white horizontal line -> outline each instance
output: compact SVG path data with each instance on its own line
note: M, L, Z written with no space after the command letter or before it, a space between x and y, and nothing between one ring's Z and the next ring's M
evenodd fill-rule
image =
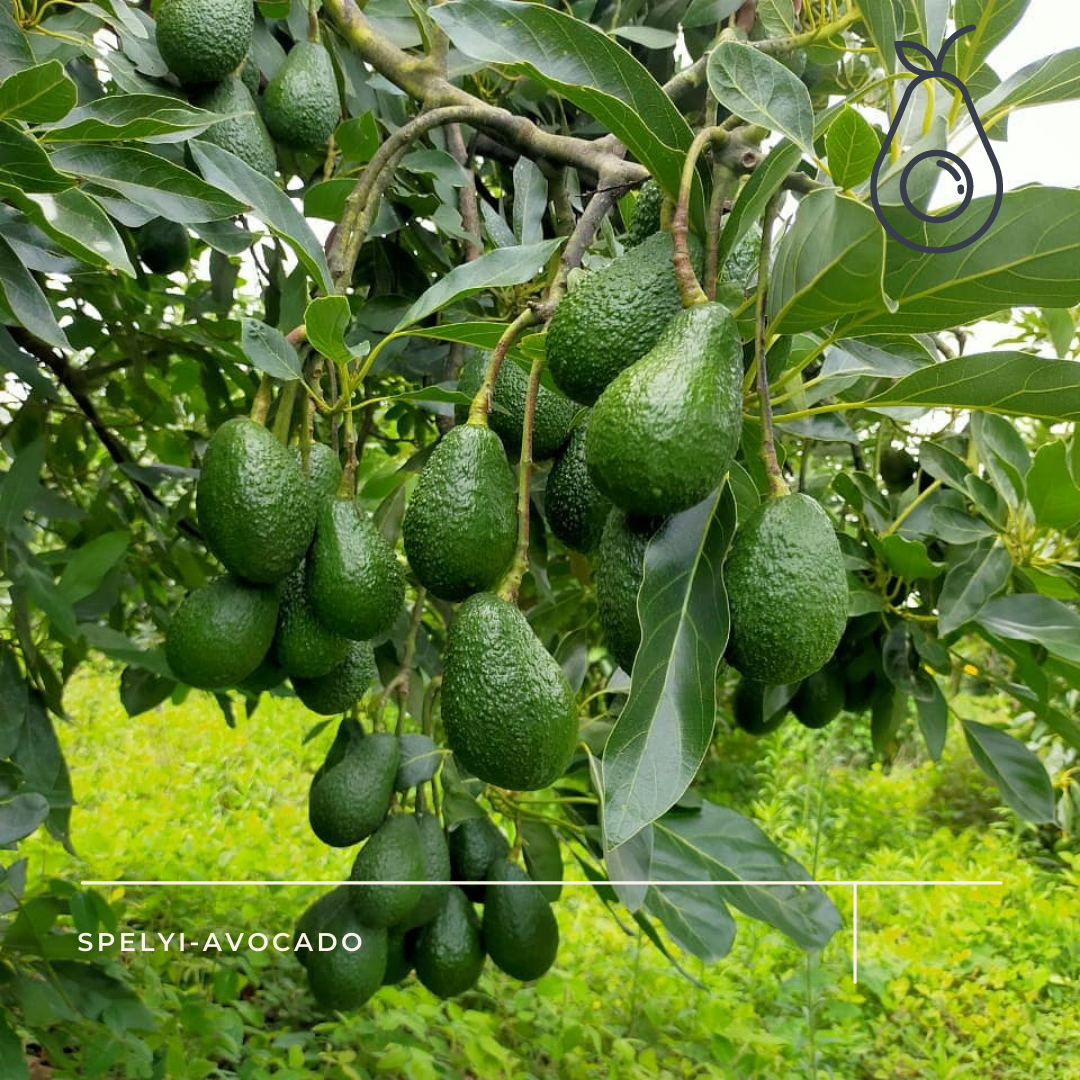
M674 887L704 886L739 887L774 887L798 885L835 886L1000 886L1005 883L1000 880L866 880L860 879L820 880L806 879L766 881L748 880L715 881L691 880L638 881L620 880L533 880L517 882L500 882L500 884L532 884L546 886L588 886L592 885ZM190 879L168 880L134 879L101 880L87 879L80 882L82 886L326 886L353 885L418 885L441 884L465 886L483 886L492 883L485 880L432 882L427 880L412 881L294 880L204 880Z

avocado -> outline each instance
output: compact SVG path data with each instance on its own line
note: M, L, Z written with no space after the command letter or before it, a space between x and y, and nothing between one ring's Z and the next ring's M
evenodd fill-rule
M418 826L414 815L401 813L386 819L356 856L350 876L353 882L362 882L351 887L351 896L354 907L364 922L370 925L388 927L404 923L421 898L423 887L420 883L425 872Z
M251 95L241 79L230 75L203 93L196 96L194 102L199 108L230 116L206 129L198 138L211 142L237 156L252 168L272 179L276 169L276 156L273 144L262 118Z
M727 653L728 662L747 678L773 684L795 683L821 668L834 653L845 627L848 607L848 590L842 551L828 516L816 501L804 494L792 494L769 500L757 508L737 531L724 567L732 624Z
M350 901L350 887L340 886L310 907L297 923L297 934L306 933L312 946L311 953L300 952L313 996L325 1008L337 1010L355 1009L364 1004L381 986L387 965L387 934L385 929L368 926L361 921ZM320 951L320 934L332 934L336 940L336 947L327 951Z
M605 642L620 667L629 674L640 643L640 626L637 609L637 598L643 577L644 556L649 542L663 522L658 519L634 519L619 510L612 510L603 530L594 577L598 615Z
M422 877L433 883L422 887L420 898L403 925L410 927L422 926L436 916L441 907L452 876L451 861L446 837L437 817L432 814L416 813L415 818L419 833L423 872Z
M452 428L435 448L420 475L404 516L403 527L404 547L409 563L421 584L440 599L456 601L478 591L493 587L508 567L515 550L517 534L515 485L500 438L485 426L466 424Z
M348 905L348 886L340 885L315 899L303 912L297 920L293 933L294 954L302 966L306 967L310 957L318 948L317 936L322 925L329 919L335 916L342 905ZM302 936L306 936L312 949L296 948Z
M497 859L506 857L510 850L508 841L492 820L485 816L466 818L450 830L448 838L449 854L453 880L460 882L477 882L481 884L460 886L472 902L483 903L486 890L485 881L489 867Z
M236 69L244 59L250 45L254 24L254 12L251 0L164 0L156 14L156 37L158 49L169 70L184 84L212 83L224 78Z
M261 74L253 50L249 48L242 67L239 72L239 77L254 101L258 97L261 85Z
M349 744L342 759L315 774L309 792L309 822L314 833L323 842L333 847L350 847L372 835L384 821L390 806L399 756L399 744L395 736L383 733L369 734Z
M807 677L800 686L791 703L791 710L799 722L810 729L822 729L834 720L844 708L845 686L843 675L838 665L833 662Z
M561 668L543 646L518 607L488 592L472 595L461 605L447 635L442 692L442 716L448 744L464 766L484 782L512 790L535 790L546 787L563 774L570 761L577 741L578 724L575 695Z
M344 661L326 675L310 679L292 678L294 692L307 709L321 715L333 715L345 712L352 708L378 676L373 650L369 642L353 642Z
M735 722L741 729L754 736L763 736L777 730L788 717L788 707L792 694L792 687L775 687L743 678L736 685L732 700L732 709Z
M224 423L212 437L205 452L196 495L197 517L207 546L233 574L253 583L277 583L292 571L307 551L314 533L316 502L293 457L264 427L247 418L235 418Z
M880 474L889 493L898 494L906 490L914 480L918 467L917 461L905 450L888 446L883 449L880 456L879 466Z
M637 247L661 228L661 224L664 195L660 185L651 178L643 184L638 194L626 239L626 248L631 249Z
M459 888L451 887L444 898L443 905L433 920L420 930L414 949L414 967L419 980L427 989L440 998L449 998L470 989L478 981L485 959L479 920L469 900Z
M513 977L525 981L537 979L550 968L557 954L559 941L558 925L549 903L537 886L533 884L523 870L506 859L497 859L489 869L487 890L482 925L485 949L497 967Z
M276 658L271 650L251 675L235 684L237 689L254 696L277 688L285 681L287 674L277 663Z
M589 274L560 302L549 324L546 336L547 359L554 384L570 399L591 406L614 377L652 350L669 320L681 309L681 300L674 276L672 239L668 233L660 231L602 269ZM700 274L701 244L691 238L691 258Z
M551 530L567 547L587 554L593 552L599 545L605 523L613 504L594 484L589 474L586 462L587 416L574 429L568 442L556 458L549 473L544 493L544 506L546 519Z
M190 260L190 241L186 228L182 225L159 217L150 220L138 232L136 242L137 255L149 271L159 274L170 274L186 268Z
M302 563L285 580L281 587L281 601L274 647L279 665L288 675L304 678L313 678L326 675L343 662L350 649L351 641L324 627L315 614L306 592L305 579L305 567Z
M296 149L317 151L322 149L338 124L341 108L337 82L332 62L326 48L317 42L301 41L294 45L268 84L264 94L264 116L269 131L278 142Z
M320 443L312 442L309 448L307 470L304 469L302 449L298 446L292 447L290 451L301 470L313 488L320 504L325 500L335 496L342 480L343 470L337 455L330 446Z
M395 985L404 981L412 971L413 965L412 957L415 944L415 933L401 928L387 930L387 959L386 968L382 981L383 986Z
M494 385L488 424L502 441L508 455L515 457L520 456L529 377L513 360L506 359L502 364ZM552 458L569 437L571 425L580 407L541 384L538 388L533 427L532 460L538 461ZM490 358L489 354L475 353L466 362L460 374L457 389L473 398L481 386ZM455 410L458 424L465 424L470 406L458 404Z
M742 425L742 347L737 325L729 310L720 304L704 303L675 314L652 350L642 359L616 377L604 391L590 414L586 444L586 458L590 474L597 487L622 509L637 516L664 516L676 514L700 502L722 483L740 441Z
M279 605L278 590L250 586L230 575L225 575L188 594L172 617L166 636L165 651L169 666L178 680L190 686L207 689L220 689L234 685L251 676L264 659L272 643Z
M348 638L364 640L380 636L392 626L404 603L404 574L395 552L372 521L351 498L324 500L319 510L314 541L307 563L307 593L316 616L327 627Z

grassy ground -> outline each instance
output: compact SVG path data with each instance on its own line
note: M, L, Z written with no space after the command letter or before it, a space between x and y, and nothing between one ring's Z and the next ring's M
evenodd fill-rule
M859 982L852 985L851 889L830 889L847 925L820 955L808 958L780 935L742 917L731 955L717 965L686 964L702 986L686 981L646 942L623 931L586 888L567 888L558 908L563 943L555 969L527 988L488 968L476 992L441 1004L413 981L385 990L355 1015L318 1015L293 957L273 953L133 954L123 957L159 1027L136 1044L88 1046L79 1075L131 1076L152 1076L149 1054L163 1055L168 1078L241 1077L247 1080L474 1077L490 1080L827 1077L886 1080L920 1077L1000 1080L1080 1077L1075 1035L1080 972L1080 858L1057 865L998 805L956 737L939 767L912 760L886 775L867 765L863 733L841 723L819 734L790 725L763 742L732 734L720 739L706 773L706 795L755 815L766 831L824 880L839 878L1001 878L1003 888L861 888L859 895ZM72 819L77 861L44 839L27 844L33 885L47 878L341 878L348 874L350 853L328 851L309 833L305 791L332 732L302 746L311 718L290 701L269 702L229 731L211 697L201 695L130 721L120 707L112 675L80 675L68 693L74 723L63 734L79 804ZM209 931L288 931L316 888L102 888L119 910L121 929L179 931L202 942Z

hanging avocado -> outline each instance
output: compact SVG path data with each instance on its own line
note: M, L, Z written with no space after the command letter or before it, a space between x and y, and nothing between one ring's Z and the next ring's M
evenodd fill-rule
M917 77L909 83L875 164L871 180L871 197L878 219L889 234L907 247L923 253L948 253L967 247L986 233L999 212L1003 196L1003 179L1000 167L966 86L960 78L945 70L944 63L949 49L958 38L977 29L972 25L958 30L946 40L936 57L924 46L916 42L896 42L896 51L901 63ZM968 165L956 154L946 149L934 149L921 152L907 162L900 176L900 193L906 211L926 227L920 229L904 215L900 207L883 209L879 187L883 182L882 170L891 160L894 141L916 89L931 79L938 79L948 84L942 91L952 97L959 90L993 171L996 185L994 199L979 199L972 208L974 180ZM952 178L961 201L949 209L934 215L919 208L908 193L916 168L928 169L936 167ZM919 68L904 50L917 52L930 62L930 69Z

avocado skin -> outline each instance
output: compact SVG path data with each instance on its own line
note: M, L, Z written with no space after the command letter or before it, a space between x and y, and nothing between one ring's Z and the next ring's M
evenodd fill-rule
M186 268L190 260L190 241L186 228L182 225L159 217L148 221L138 232L136 242L137 255L149 271L159 274L170 274Z
M664 516L678 513L700 502L721 484L740 441L742 425L742 346L735 320L724 306L708 302L676 313L649 354L616 377L601 395L590 416L586 444L586 457L590 474L597 487L622 509L637 516Z
M307 566L307 593L316 616L325 626L350 639L364 640L382 635L392 626L404 603L404 574L393 549L382 536L373 522L351 498L323 501L319 510L315 534Z
M386 968L382 981L383 986L395 985L404 981L412 971L413 965L412 957L415 944L415 934L402 928L395 928L387 931L387 959Z
M423 872L422 877L433 883L422 887L419 900L402 925L409 928L422 926L434 918L442 906L452 875L450 855L446 837L437 817L431 814L416 813L415 818L418 829Z
M300 41L294 45L264 91L264 117L269 131L279 143L297 149L318 150L323 148L336 127L341 115L341 107L336 78L329 54L322 45L314 42Z
M284 671L291 676L310 678L326 675L343 662L350 648L350 641L323 626L317 617L307 596L305 584L305 568L302 564L285 579L281 587L281 601L274 647L278 662Z
M612 503L594 484L589 474L586 461L587 416L574 429L568 442L557 457L550 470L544 494L544 506L548 524L555 536L569 548L588 554L598 549L607 518L612 508Z
M173 674L183 683L198 688L219 689L235 685L247 678L259 667L270 648L277 619L279 602L277 589L252 587L230 575L224 575L187 595L173 615L166 636L165 655Z
M836 664L829 663L822 669L809 675L802 683L791 702L791 710L799 722L809 729L821 729L833 721L844 708L845 690L843 675Z
M378 674L372 647L369 642L353 642L343 662L326 675L311 679L293 678L292 683L296 695L309 710L320 715L333 715L345 712L353 706L376 679Z
M276 169L276 156L273 144L264 122L247 88L239 78L230 75L204 93L197 96L194 103L201 108L222 114L241 113L213 125L197 138L213 143L234 154L255 170L272 179Z
M881 476L888 491L894 494L899 494L906 490L914 480L918 469L918 464L912 456L904 449L898 449L890 446L883 449L880 456L879 468Z
M465 767L483 781L511 790L535 790L546 787L563 774L571 759L577 739L578 723L574 693L558 663L546 650L516 605L487 592L472 596L462 604L447 635L442 692L442 716L448 744Z
M486 879L488 870L494 861L507 856L510 849L507 839L491 819L484 816L464 819L449 832L448 843L452 876L454 881L474 881L482 884L460 886L471 901L483 904L487 886L481 883Z
M515 549L517 533L516 496L512 474L502 445L497 435L486 427L468 424L452 428L435 448L419 478L403 519L403 540L408 561L421 584L440 599L455 601L494 586L508 567Z
M630 674L640 642L641 633L636 604L643 576L644 557L649 542L663 522L656 519L633 519L617 508L610 513L603 531L594 577L598 615L605 642L621 668Z
M835 652L847 620L848 592L842 552L829 518L815 500L799 493L772 499L758 507L737 532L725 565L724 576L728 592L732 627L727 652L728 662L747 678L776 685L795 683L821 668Z
M501 365L493 390L491 409L488 418L489 427L499 436L509 456L520 456L529 377L516 363L507 358ZM532 460L538 461L552 458L569 437L572 423L579 410L579 406L539 384L534 415ZM457 389L473 398L480 388L491 355L477 353L467 360L460 374ZM467 421L469 406L459 404L455 409L457 422L462 425Z
M650 178L643 185L639 192L626 238L626 247L630 249L637 247L661 228L661 219L664 197L663 191L657 182Z
M569 399L591 406L615 376L647 354L656 343L668 321L682 308L672 264L673 247L670 234L661 231L582 281L560 302L549 324L546 337L547 358L554 383ZM700 274L701 246L691 237L691 258Z
M412 814L397 814L386 819L356 856L350 876L354 882L364 882L350 887L353 907L367 925L389 927L404 923L419 901L423 886L416 883L424 876L419 829Z
M231 572L248 581L261 584L276 583L290 573L308 550L314 530L316 506L314 497L291 455L265 428L246 418L235 418L222 425L210 440L204 457L196 495L197 517L207 546Z
M322 842L333 847L351 847L374 833L385 819L390 806L399 756L399 746L395 735L376 733L364 737L349 746L341 760L314 776L309 793L309 822L314 833Z
M519 867L505 859L498 859L489 868L488 881L482 925L485 948L494 963L507 974L524 981L537 979L551 967L557 955L559 942L558 925L549 903L538 888Z
M293 446L290 450L302 474L305 475L315 492L320 504L323 500L335 497L343 475L343 470L337 455L331 447L322 443L312 442L309 448L307 471L304 470L302 449L298 446Z
M417 938L414 953L414 966L418 979L427 989L440 998L448 998L464 992L476 984L484 965L485 957L479 921L471 904L463 892L456 887L451 887L444 898L443 905L432 921L422 928Z
M778 689L742 677L735 688L732 701L733 715L737 725L747 733L756 736L763 736L777 730L788 717L788 706L779 707L775 693ZM781 701L791 693L785 688L785 692L780 694Z
M244 59L250 44L254 23L254 12L251 0L164 0L156 16L156 37L159 52L169 69L183 84L198 84L215 82L230 74Z

